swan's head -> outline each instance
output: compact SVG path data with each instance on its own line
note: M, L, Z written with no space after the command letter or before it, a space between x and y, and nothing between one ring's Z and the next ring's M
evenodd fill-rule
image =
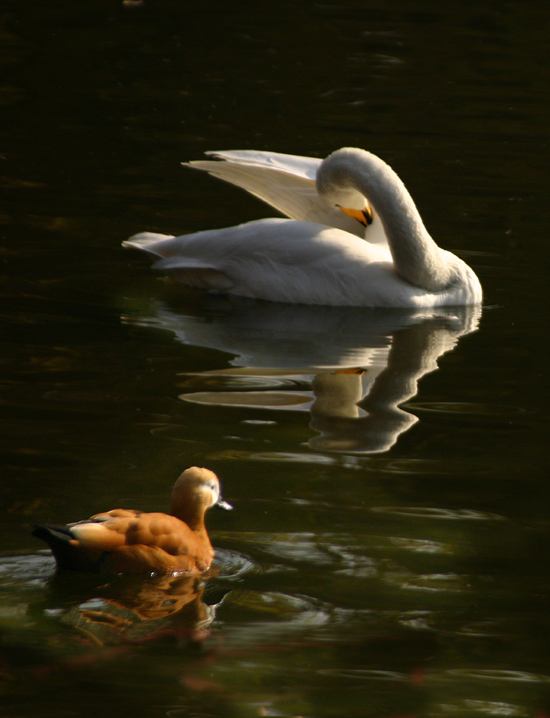
M358 166L365 158L371 155L363 150L352 148L341 148L330 155L320 164L316 177L316 185L319 195L329 204L338 208L346 214L353 217L365 225L370 224L373 220L373 211L366 197L357 189L355 179Z

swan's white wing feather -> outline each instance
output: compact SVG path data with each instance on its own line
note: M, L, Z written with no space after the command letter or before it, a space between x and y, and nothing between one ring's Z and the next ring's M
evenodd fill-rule
M263 153L242 151L210 153L224 161L198 160L183 164L192 168L206 171L212 175L244 189L291 219L320 223L338 228L361 237L365 236L365 226L331 206L318 195L315 184L315 173L320 161L309 158L288 158L298 160L309 161L309 165L301 168L300 163L275 161L274 158L288 156L271 153Z
M267 166L278 169L314 182L318 168L322 160L316 158L306 157L266 151L246 150L230 150L226 151L210 151L205 153L206 155L231 162L242 162L248 164L255 164L263 166Z

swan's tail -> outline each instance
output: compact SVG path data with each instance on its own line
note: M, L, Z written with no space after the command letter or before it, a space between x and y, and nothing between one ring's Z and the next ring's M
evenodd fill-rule
M163 255L153 249L153 246L159 242L166 240L173 239L174 235L168 235L157 233L145 232L134 235L122 243L122 247L137 249L155 258L162 257Z

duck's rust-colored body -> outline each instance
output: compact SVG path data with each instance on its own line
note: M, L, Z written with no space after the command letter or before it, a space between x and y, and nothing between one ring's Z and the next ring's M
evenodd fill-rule
M44 525L36 526L32 534L46 541L53 553L59 568L64 569L90 571L106 571L112 573L202 573L210 567L215 554L204 524L205 513L212 506L216 505L227 509L232 507L221 499L218 477L207 468L191 467L182 473L174 485L171 498L171 514L159 513L145 513L137 510L117 509L95 515L86 520L63 526Z

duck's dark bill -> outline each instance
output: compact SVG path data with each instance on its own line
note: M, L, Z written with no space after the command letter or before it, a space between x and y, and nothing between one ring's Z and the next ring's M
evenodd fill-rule
M226 501L221 498L216 502L216 504L215 505L220 508L226 510L232 510L233 506Z

